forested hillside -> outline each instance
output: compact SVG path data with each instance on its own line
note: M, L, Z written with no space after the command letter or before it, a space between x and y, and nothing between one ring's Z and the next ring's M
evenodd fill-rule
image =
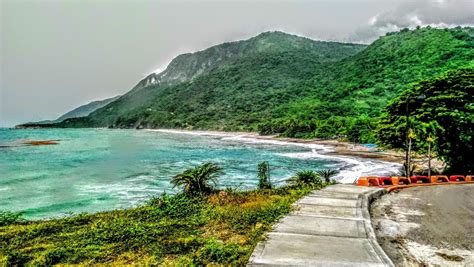
M167 83L149 83L142 81L128 94L84 118L66 120L61 124L51 125L57 127L95 127L99 126L133 128L172 128L258 131L264 134L279 134L297 137L320 137L325 138L346 137L351 141L365 142L374 141L373 130L383 107L392 99L415 82L435 77L449 70L460 68L474 68L474 33L473 28L437 29L429 28L405 30L382 37L367 47L361 45L321 42L277 32L265 33L245 41L223 44L191 55L202 63L205 58L213 58L205 67L189 72L189 68L184 68L186 79ZM219 55L234 55L223 58Z
M329 66L323 71L317 72L311 80L301 86L308 91L307 96L277 108L272 114L273 119L270 123L264 124L261 130L266 133L281 132L289 136L309 135L316 137L329 138L337 136L348 136L352 141L367 142L374 141L373 131L376 119L387 102L417 81L432 78L449 70L464 67L474 67L474 32L472 28L443 30L439 29L424 28L411 31L407 30L381 37L363 51L356 55Z
M110 105L91 114L89 123L95 126L130 127L187 127L190 123L186 119L173 117L173 114L186 116L199 116L203 114L202 121L206 121L206 113L213 112L212 107L201 106L192 107L192 115L186 107L198 104L206 104L216 94L224 93L221 100L217 95L218 100L234 102L230 97L252 90L259 94L270 86L286 88L297 81L311 77L317 67L324 63L337 61L348 56L353 55L362 50L366 46L362 45L314 41L310 39L280 32L266 32L247 40L221 44L196 53L179 55L169 65L162 73L150 75L136 85L132 90ZM215 125L205 123L191 126L206 128L222 128L217 121ZM219 112L226 111L225 106L221 106ZM236 92L242 87L244 91Z
M388 104L383 113L377 131L378 139L382 144L395 148L404 148L406 144L407 128L411 133L412 149L422 153L427 153L429 145L432 151L446 162L448 168L447 171L451 173L474 173L474 162L472 158L474 131L474 68L450 71L433 79L423 81L406 90Z

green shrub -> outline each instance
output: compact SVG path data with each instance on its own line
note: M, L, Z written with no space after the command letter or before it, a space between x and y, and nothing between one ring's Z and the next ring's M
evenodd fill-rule
M338 171L337 170L329 169L323 169L325 170L320 170L316 171L316 174L320 177L324 179L326 183L330 183L331 181L331 179L330 178L338 173Z
M258 173L259 185L259 189L271 189L272 187L270 180L270 170L269 163L266 161L259 163L257 169Z
M196 195L197 194L208 194L214 191L217 183L217 179L219 175L223 174L223 170L216 163L208 162L201 165L191 169L185 170L184 172L173 177L171 181L174 187L179 186L183 186L183 189L186 194Z
M212 240L207 241L205 245L199 251L195 262L199 264L215 263L220 264L225 264L238 263L239 259L246 254L246 250L243 249L239 244L233 243L224 243L214 239L210 239ZM240 262L240 264L245 264L245 262Z
M22 214L21 212L1 211L0 212L0 226L4 226L12 224L16 224L25 222L26 221L22 218Z
M322 181L320 177L315 171L309 170L304 170L306 171L301 171L297 172L295 176L290 179L290 182L300 186L305 185L321 186L322 185Z
M160 197L151 199L148 204L154 208L153 213L156 216L161 216L159 217L168 216L174 218L183 218L190 215L194 214L200 211L202 199L198 197L195 197L184 194L178 194L170 196L170 195L165 194Z

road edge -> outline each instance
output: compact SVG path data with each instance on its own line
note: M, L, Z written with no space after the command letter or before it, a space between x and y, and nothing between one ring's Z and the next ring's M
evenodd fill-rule
M375 252L382 262L388 266L394 267L395 266L392 260L388 256L378 242L375 232L373 228L370 213L370 206L372 202L384 195L390 192L384 189L379 189L379 190L362 194L360 196L362 205L361 209L362 211L362 215L364 219L364 223L367 235L368 235L368 239L375 251Z

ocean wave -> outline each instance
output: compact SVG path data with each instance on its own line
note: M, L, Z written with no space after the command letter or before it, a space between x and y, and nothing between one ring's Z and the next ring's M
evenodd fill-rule
M145 129L145 131L157 132L175 134L182 134L198 136L212 136L223 137L236 135L232 133L217 132L207 131L188 131L184 130L164 129Z
M228 133L224 132L204 131L192 131L169 129L146 129L146 131L159 132L163 133L178 134L192 135L199 136L207 136L222 137L221 140L226 141L234 141L246 143L257 144L267 144L283 146L291 146L304 147L313 150L317 150L321 151L330 152L334 151L333 147L326 145L317 144L303 143L291 142L282 140L266 139L254 137L251 133L246 134L244 133L235 133L230 132Z
M244 143L259 144L267 144L283 146L291 146L302 147L316 151L331 152L335 150L330 146L323 145L317 144L301 143L284 141L282 140L273 140L250 137L246 135L233 135L226 137L222 138L222 140L242 142Z
M341 166L335 168L340 172L332 178L342 183L354 183L359 177L364 176L375 175L379 176L384 175L390 175L396 172L401 166L401 164L376 160L343 156L337 156L321 154L314 150L310 152L290 153L279 153L279 155L292 158L305 159L321 159L332 160L341 162Z
M222 137L221 140L226 141L231 141L250 144L267 144L271 145L301 147L310 150L301 152L291 153L277 153L281 156L300 159L322 159L340 162L340 164L330 163L327 167L338 169L339 173L332 178L342 183L354 183L360 176L375 175L389 175L395 173L401 166L401 164L389 162L344 156L332 155L327 155L327 153L335 151L334 147L327 145L291 142L282 140L265 139L254 137L249 134L228 133L224 133L208 131L189 131L166 129L149 130L151 131L176 134L182 134L206 136L213 136Z

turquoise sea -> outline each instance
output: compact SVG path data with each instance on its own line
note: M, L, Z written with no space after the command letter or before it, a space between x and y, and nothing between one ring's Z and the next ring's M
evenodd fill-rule
M72 213L93 212L134 206L164 192L173 193L179 190L169 185L172 176L194 166L209 161L217 162L224 168L225 174L220 179L218 187L253 188L257 186L256 167L260 161L269 161L271 168L271 178L274 183L281 184L298 170L330 167L339 169L350 168L351 163L333 158L309 157L304 155L317 153L321 148L252 139L228 135L208 135L140 130L80 129L28 129L22 130L0 129L0 210L23 211L25 217L34 219L61 216ZM52 140L60 140L58 145L32 146L21 145L26 140Z

